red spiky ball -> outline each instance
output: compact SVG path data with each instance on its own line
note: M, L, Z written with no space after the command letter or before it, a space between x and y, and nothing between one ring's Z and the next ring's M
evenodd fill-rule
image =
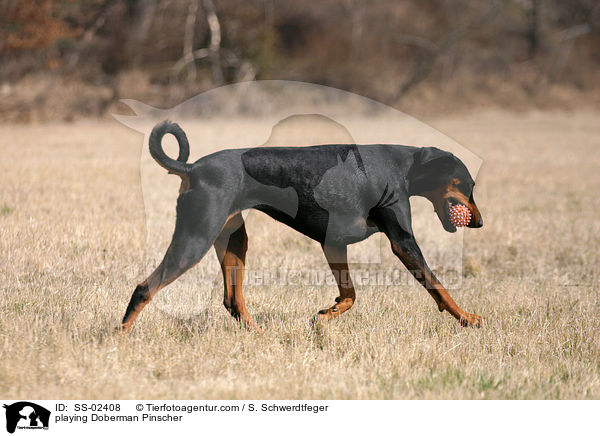
M456 227L463 227L468 225L471 219L471 213L469 209L465 206L461 204L456 204L450 208L449 214L450 222Z

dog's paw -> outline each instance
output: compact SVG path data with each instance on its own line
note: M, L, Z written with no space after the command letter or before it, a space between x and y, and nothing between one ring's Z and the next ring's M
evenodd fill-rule
M326 320L330 320L340 315L340 311L338 307L334 306L333 307L326 309L320 310L317 314L315 318L322 321Z
M474 314L466 313L461 317L460 322L463 327L474 327L479 328L483 326L483 321L482 317L479 316Z
M337 297L334 305L329 308L321 310L317 313L316 317L321 320L330 320L337 317L352 307L354 303L354 298L345 298Z
M264 332L264 331L259 325L254 322L250 323L245 323L246 328L251 331L253 331L259 334L263 334Z
M114 334L112 335L126 334L129 332L130 328L131 327L127 326L121 324L113 329L112 333Z

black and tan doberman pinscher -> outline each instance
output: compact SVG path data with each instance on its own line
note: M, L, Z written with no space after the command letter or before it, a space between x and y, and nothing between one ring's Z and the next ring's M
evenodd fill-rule
M482 317L466 312L457 305L429 268L413 235L411 224L410 196L422 196L430 200L445 230L452 232L457 231L449 218L449 210L455 203L469 207L472 217L468 227L482 227L481 215L473 199L474 182L464 164L452 154L436 148L378 144L370 145L338 144L303 147L267 147L225 150L204 157L188 165L189 145L185 133L177 124L162 122L153 129L149 142L150 153L161 166L182 179L177 205L177 218L172 240L160 265L133 292L120 328L127 331L143 308L159 290L175 280L202 259L213 244L224 276L224 305L235 318L258 329L247 310L242 292L245 258L248 242L242 211L251 208L259 210L320 243L327 261L337 281L340 294L333 306L318 313L319 318L330 319L338 316L354 305L355 291L348 274L347 245L361 241L376 232L383 232L390 241L392 251L432 296L440 311L448 310L463 326L480 326ZM161 144L163 136L170 133L175 136L179 144L178 160L166 156Z

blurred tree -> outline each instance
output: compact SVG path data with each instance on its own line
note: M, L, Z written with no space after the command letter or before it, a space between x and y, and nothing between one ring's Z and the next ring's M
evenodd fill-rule
M529 89L538 89L559 82L583 88L596 85L600 61L600 2L592 0L487 0L478 3L467 0L321 0L317 2L299 2L294 0L65 0L0 0L0 81L18 81L26 75L51 70L54 75L67 74L93 84L110 84L117 89L120 74L134 71L145 74L150 84L180 88L179 99L210 87L233 81L270 78L308 81L343 88L394 104L423 85L438 87L449 81L475 87L493 77Z
M64 38L70 38L78 35L79 31L68 24L62 19L55 16L56 8L54 0L39 0L34 2L14 0L1 0L0 5L0 47L0 51L14 53L25 50L43 49L53 44L58 40Z

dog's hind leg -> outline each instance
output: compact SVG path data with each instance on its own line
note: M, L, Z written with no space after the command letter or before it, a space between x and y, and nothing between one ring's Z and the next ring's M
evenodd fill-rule
M171 243L161 263L147 279L138 285L134 291L126 310L120 329L127 332L141 311L157 292L176 279L201 260L215 240L228 217L228 213L218 206L220 199L217 197L191 191L181 194L178 200L176 225ZM205 212L213 210L212 214ZM215 214L214 211L221 211Z
M245 258L248 246L248 239L243 218L239 212L230 218L215 241L214 245L216 253L222 269L224 286L224 306L235 319L261 332L261 329L252 319L247 310L243 295L243 283L245 263Z
M338 316L352 307L355 301L356 296L354 287L351 279L347 262L347 246L341 246L323 245L322 248L329 265L337 283L340 295L335 299L336 303L331 307L318 312L319 319L331 319Z

